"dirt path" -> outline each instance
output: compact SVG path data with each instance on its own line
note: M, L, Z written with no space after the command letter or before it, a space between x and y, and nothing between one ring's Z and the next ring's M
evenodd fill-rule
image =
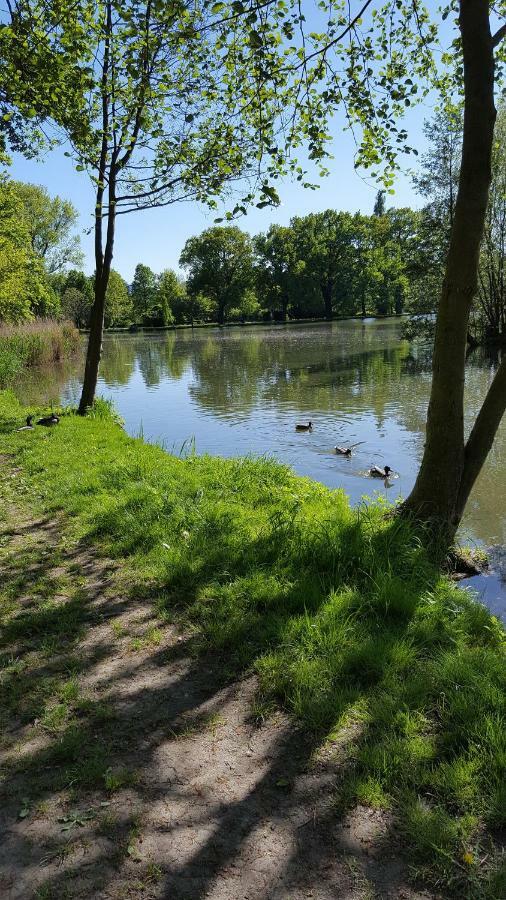
M0 845L0 896L5 900L36 898L165 898L171 900L277 900L429 897L409 889L391 821L386 814L362 808L340 819L333 801L340 765L339 744L316 755L311 742L280 714L259 726L252 719L255 689L254 678L225 686L212 659L196 658L192 638L157 620L148 601L123 598L116 566L69 540L56 522L24 518L12 510L0 533L0 600L9 613L4 620L0 643L2 703Z

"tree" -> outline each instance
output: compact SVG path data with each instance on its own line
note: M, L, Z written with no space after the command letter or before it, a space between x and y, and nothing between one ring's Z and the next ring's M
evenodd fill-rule
M157 279L155 273L146 265L139 263L136 267L133 281L131 287L131 295L135 320L138 323L150 323L153 317L153 312L157 299Z
M492 179L484 232L484 238L480 259L478 293L480 320L484 321L486 337L489 341L506 344L506 107L503 103L498 112L492 156Z
M10 182L3 178L0 182L0 321L17 322L31 318L37 313L46 313L54 308L55 297L48 284L42 262L33 251L30 232L24 208L17 193Z
M186 243L180 257L180 265L188 270L187 289L189 295L203 294L214 301L216 305L218 323L223 324L226 316L232 308L240 308L246 293L253 285L253 256L251 238L235 226L216 226L206 230L199 236L190 238Z
M271 176L294 166L276 147L276 116L285 109L285 73L274 51L280 42L282 11L266 29L261 6L214 4L210 11L207 5L178 0L169 4L154 0L130 0L126 3L60 0L12 0L7 9L11 20L0 27L0 42L4 65L1 97L25 119L50 120L62 130L78 169L88 171L95 188L95 287L85 371L79 411L83 415L94 400L100 360L107 286L112 264L117 216L133 211L194 198L214 206L228 184L246 179L239 192L237 212L256 196L262 205L278 201ZM322 144L322 138L315 132L313 145ZM298 129L293 121L290 133L293 139Z
M174 271L170 269L166 269L158 275L157 290L157 311L159 324L166 326L172 324L175 319L174 310L177 306L179 302L184 302L186 295L185 287Z
M501 361L467 440L464 434L464 374L468 326L473 300L477 292L480 249L485 225L492 172L492 153L496 112L494 102L496 53L506 35L506 23L492 34L489 5L481 0L461 0L459 20L460 39L459 54L462 59L464 87L464 125L460 174L442 290L438 310L434 345L432 385L428 411L425 449L416 483L403 508L403 514L436 527L446 543L453 540L470 493L490 449L506 407L506 357Z
M71 270L67 274L60 273L52 278L52 284L61 297L61 309L63 317L72 319L79 328L83 329L88 327L93 300L93 279L87 276L83 271Z
M377 193L374 205L373 214L379 217L384 216L386 211L385 192L384 190L379 190Z
M190 324L193 328L194 322L209 322L216 321L216 313L217 307L215 302L210 298L201 293L192 294L188 294L185 289L182 293L174 298L173 305L173 309L175 321L180 324Z
M45 188L36 185L13 181L12 188L19 198L25 211L25 217L29 228L33 250L43 261L47 272L51 275L64 269L70 264L79 265L82 261L79 236L72 234L78 219L78 213L70 201L64 200L58 196L51 198Z
M72 320L78 328L84 329L88 327L92 303L92 299L75 287L69 286L64 292L61 297L61 311L64 318Z
M410 282L410 312L412 317L405 329L406 336L433 339L436 313L443 282L445 263L448 250L456 200L461 159L462 129L462 107L446 102L431 119L424 122L424 134L428 142L428 150L422 155L419 170L413 176L414 186L427 203L421 211L418 232L418 264Z
M293 296L294 282L300 268L296 258L292 228L278 225L271 225L266 234L257 235L254 239L254 246L256 257L257 286L263 302L272 313L283 321L287 320L289 307Z
M461 107L446 103L430 120L424 122L424 133L429 145L428 151L422 155L420 169L412 178L416 189L428 202L426 212L440 233L438 239L443 260L448 247L455 209L460 170L463 126Z
M301 270L305 281L317 286L320 293L325 319L332 319L338 292L340 311L346 309L349 292L347 288L351 275L354 253L353 217L348 213L339 213L332 210L327 210L321 213L310 214L302 218L294 217L290 224L292 229L297 258L302 264Z
M244 323L248 321L253 321L259 319L261 311L261 307L254 289L251 287L246 289L242 295L238 306L229 310L229 317L231 321Z
M120 274L111 268L106 294L105 305L105 323L107 327L119 327L129 325L132 321L132 299L129 293L127 284Z

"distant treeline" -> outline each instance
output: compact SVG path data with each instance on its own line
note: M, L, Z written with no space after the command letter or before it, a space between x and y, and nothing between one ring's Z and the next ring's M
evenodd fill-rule
M383 191L378 192L372 215L329 210L293 218L287 226L271 225L267 231L252 237L234 224L216 225L187 240L179 259L184 278L169 268L158 274L139 262L131 286L113 269L106 292L105 327L158 326L212 322L269 321L410 313L406 336L430 336L440 293L460 169L461 121L460 112L438 114L426 127L429 148L413 177L416 190L426 201L422 209L387 208ZM69 201L50 197L44 188L4 179L0 179L0 322L14 323L44 316L71 320L82 329L88 327L93 297L93 277L81 272L82 254L74 232L78 214ZM470 342L506 343L506 108L500 105L496 129L498 139L494 149L490 198L480 262L478 289L471 317Z
M330 210L292 219L288 226L271 225L267 232L251 237L235 225L212 227L187 241L180 258L180 264L187 276L185 281L169 268L158 274L142 263L137 264L132 284L128 287L119 274L113 271L107 294L106 327L123 327L135 324L153 326L200 322L220 322L261 321L376 314L385 315L402 313L409 301L414 283L430 263L420 237L423 215L411 209L384 209L384 198L379 194L374 215L368 216ZM76 270L52 280L60 296L62 312L82 328L87 325L93 296L91 279Z

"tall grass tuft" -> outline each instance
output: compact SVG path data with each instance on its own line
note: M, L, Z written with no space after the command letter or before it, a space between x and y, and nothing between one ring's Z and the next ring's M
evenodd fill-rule
M79 332L72 322L60 322L50 319L38 319L18 325L0 325L0 388L11 384L21 370L31 366L52 364L72 355L78 350L80 341Z

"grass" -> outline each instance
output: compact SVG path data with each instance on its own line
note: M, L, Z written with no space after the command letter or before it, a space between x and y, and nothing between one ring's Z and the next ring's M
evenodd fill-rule
M270 459L227 460L191 455L182 460L126 435L102 403L87 420L68 414L54 430L14 433L26 413L10 393L0 393L0 430L3 452L12 454L12 465L21 468L15 483L16 495L46 516L63 511L71 537L93 544L103 554L121 561L122 583L132 597L150 597L159 618L179 619L194 631L197 650L219 653L225 677L234 678L250 670L258 673L260 689L253 713L262 720L279 704L289 711L319 743L336 750L341 776L334 804L344 810L358 803L392 812L419 880L448 896L496 899L506 896L506 873L495 838L506 824L505 632L499 622L435 569L413 528L402 520L385 516L381 504L352 510L345 495L298 476ZM22 566L2 586L3 715L40 718L59 737L48 758L66 786L104 785L112 792L130 782L131 772L114 768L114 715L93 718L103 730L100 744L85 741L74 671L65 678L49 674L26 690L19 648L45 648L46 660L67 653L82 632L85 616L78 585L63 607L51 595L58 587L41 579L41 596L30 612L16 614L15 601L23 581ZM155 627L139 641L156 647L161 637ZM1 489L12 500L12 480ZM111 641L122 632L112 624Z
M70 322L60 322L49 319L38 319L19 325L0 325L0 388L9 386L23 368L57 362L75 353L79 347L80 337L77 328Z

